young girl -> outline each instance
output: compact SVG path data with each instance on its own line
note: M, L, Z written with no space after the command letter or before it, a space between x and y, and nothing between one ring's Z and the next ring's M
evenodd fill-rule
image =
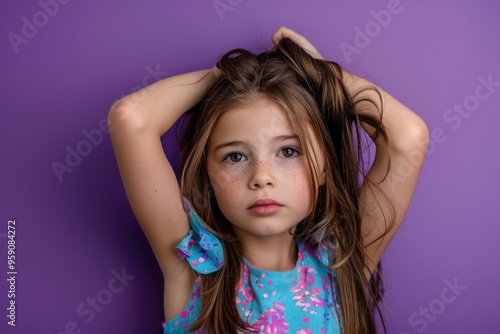
M226 53L213 69L170 77L123 98L112 107L109 116L112 139L121 175L130 204L150 243L164 276L165 333L356 333L376 333L374 311L382 291L377 283L379 260L405 216L422 165L428 138L427 128L419 117L380 88L342 70L336 63L323 60L317 50L302 36L286 28L280 28L273 35L274 49L258 55L239 49ZM183 155L180 187L162 148L160 137L188 110L181 143ZM376 145L376 155L367 174L363 160L365 132Z

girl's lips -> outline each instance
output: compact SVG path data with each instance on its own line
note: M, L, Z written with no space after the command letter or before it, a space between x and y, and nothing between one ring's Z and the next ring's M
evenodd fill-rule
M248 208L253 214L265 216L271 215L279 211L279 210L284 206L279 203L271 199L260 199L256 201Z

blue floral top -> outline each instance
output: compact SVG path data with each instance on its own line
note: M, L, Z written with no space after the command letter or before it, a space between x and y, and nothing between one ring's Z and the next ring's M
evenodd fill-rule
M340 309L337 301L334 280L334 272L328 269L325 265L328 261L326 249L322 246L315 251L297 239L298 251L298 260L295 268L289 271L281 272L262 270L253 267L244 258L240 281L235 305L238 309L241 317L259 333L282 333L305 334L326 333L330 334L341 333L339 317ZM201 275L217 271L222 267L224 258L221 244L218 238L203 226L199 218L188 201L184 198L184 204L189 217L189 221L192 229L176 248L181 259L186 259L194 270ZM200 286L202 276L198 276L195 282L190 300L184 309L177 317L163 323L164 333L187 333L189 328L196 320L200 312L201 301ZM202 330L194 333L206 333Z

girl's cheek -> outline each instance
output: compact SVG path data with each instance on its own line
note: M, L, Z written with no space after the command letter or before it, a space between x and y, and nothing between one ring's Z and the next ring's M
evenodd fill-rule
M282 170L289 187L290 187L289 191L305 201L309 198L311 194L312 186L309 180L310 176L308 171L306 167L298 165L293 168L288 168Z
M209 177L211 182L214 187L222 187L229 182L230 182L231 176L229 172L222 168L218 168L209 173Z
M244 178L240 173L236 173L235 171L219 170L211 178L212 185L216 193L222 194L230 192L232 193L241 186L241 183Z

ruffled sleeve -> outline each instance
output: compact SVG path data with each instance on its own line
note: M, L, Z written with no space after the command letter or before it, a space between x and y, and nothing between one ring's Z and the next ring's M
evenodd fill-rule
M335 261L333 254L335 254L335 245L330 241L323 237L322 233L320 231L314 235L313 241L314 240L316 245L315 250L315 255L322 263L325 267L329 268Z
M218 238L204 226L201 220L192 207L191 203L185 198L183 198L184 205L190 223L191 229L188 235L184 238L182 240L176 248L178 254L181 259L186 259L192 268L196 271L202 274L208 274L217 271L223 266L224 260L222 244Z

